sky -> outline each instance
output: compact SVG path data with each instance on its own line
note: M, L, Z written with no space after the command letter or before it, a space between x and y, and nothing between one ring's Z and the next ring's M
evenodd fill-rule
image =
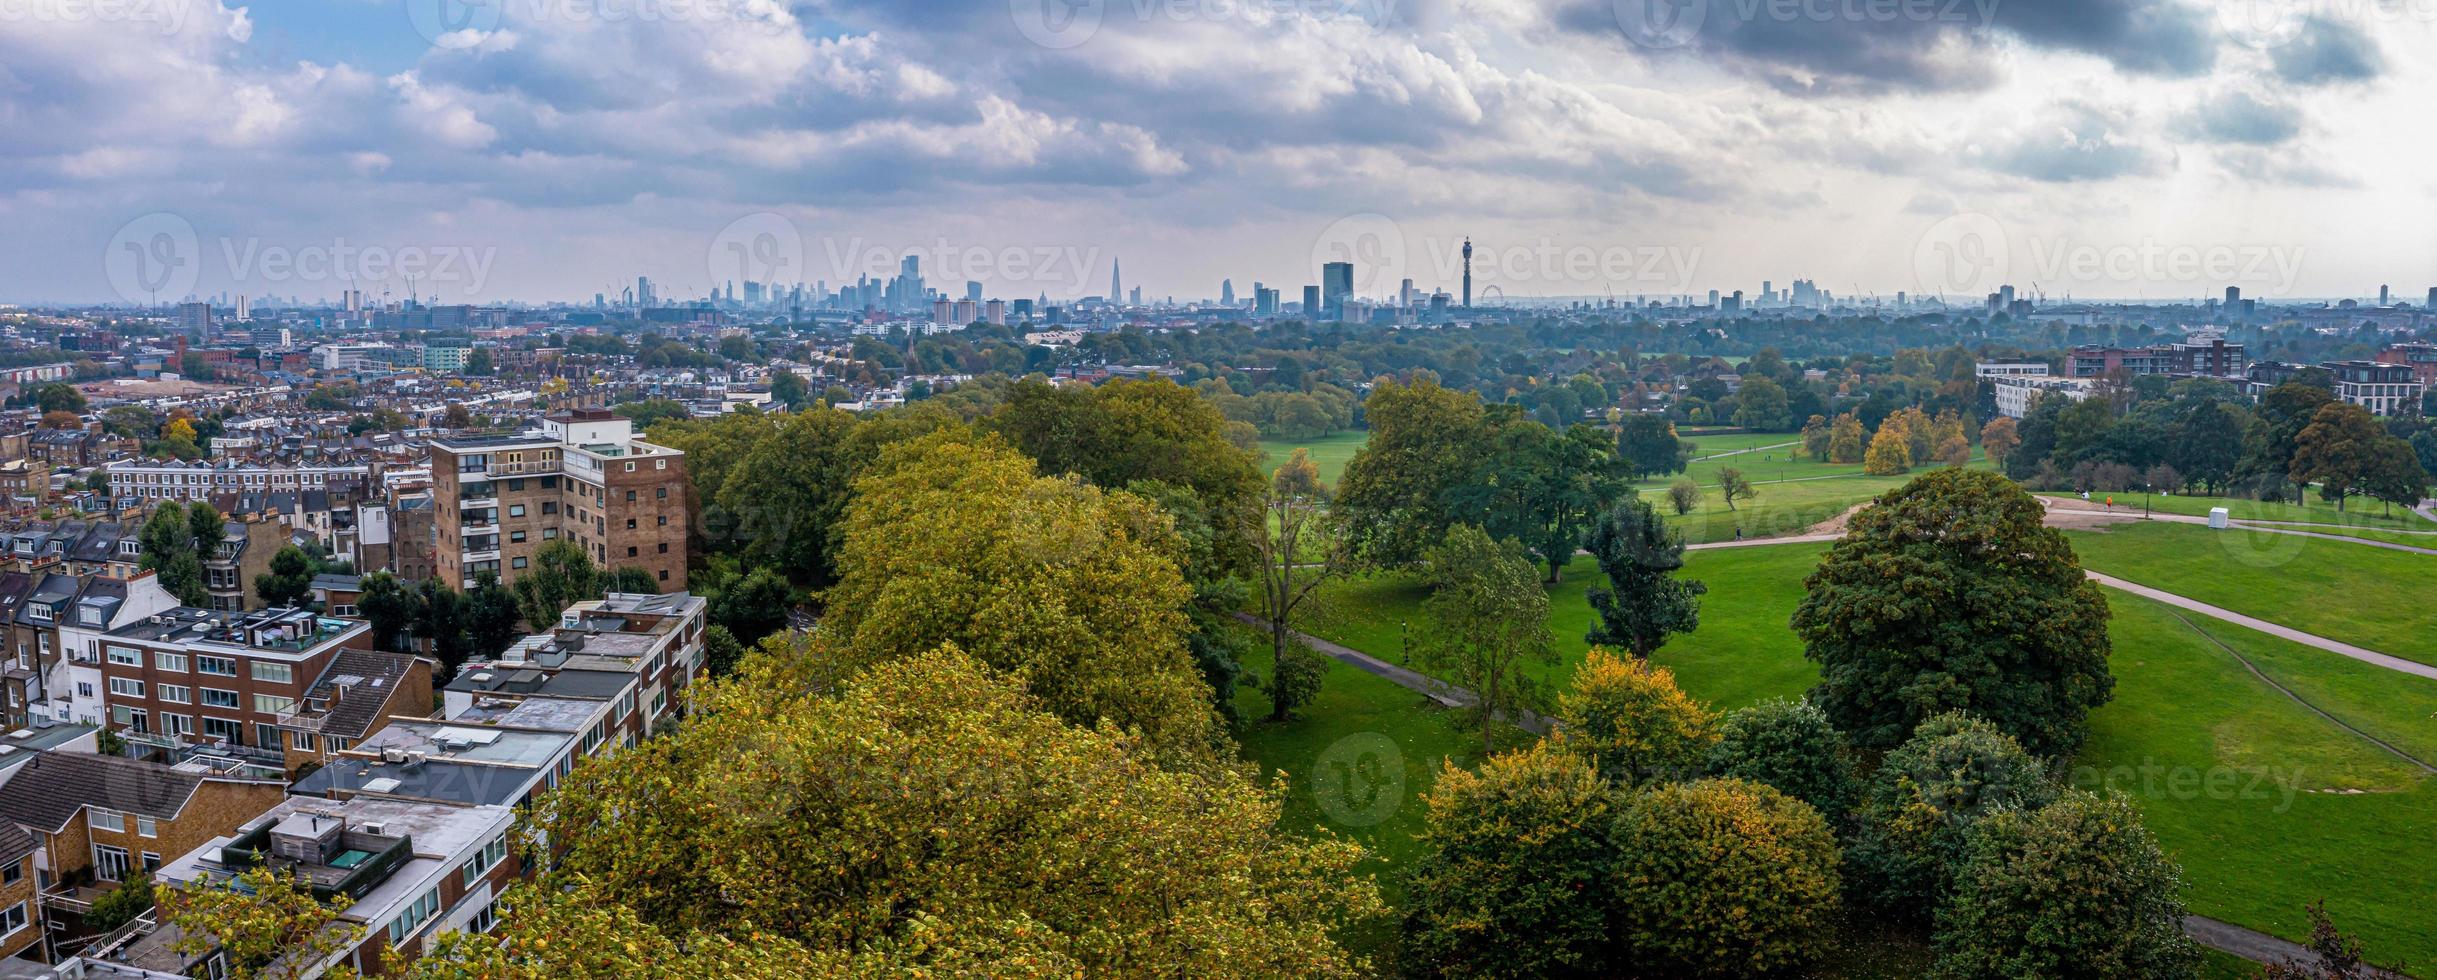
M729 281L839 283L892 274L908 253L948 292L1064 300L1107 292L1113 262L1147 298L1201 299L1266 283L1294 301L1326 260L1354 260L1359 294L1460 289L1462 242L1472 240L1476 296L1666 298L1809 282L1841 296L1936 295L1967 302L2003 284L2047 298L2199 299L2234 285L2262 300L2374 296L2382 283L2416 303L2437 283L2437 133L2426 106L2437 85L2437 0L1733 0L480 0L0 0L0 303L164 302L223 293L469 302L613 299L646 275L664 299L694 299Z

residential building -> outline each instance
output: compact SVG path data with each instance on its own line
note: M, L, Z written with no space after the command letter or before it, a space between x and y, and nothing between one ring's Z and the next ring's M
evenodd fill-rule
M2221 337L2197 335L2188 340L2165 345L2140 348L2121 348L2098 346L2075 347L2070 354L2070 377L2092 378L2119 372L2135 375L2174 375L2228 378L2243 376L2247 363L2244 344L2224 341Z
M2021 377L2048 377L2051 373L2050 365L2044 362L2030 361L2026 362L1978 362L1975 366L1975 376L1982 378Z
M2437 343L2413 342L2392 345L2379 352L2375 359L2382 363L2407 365L2412 369L2413 379L2424 386L2437 385Z
M262 608L266 604L253 586L256 577L269 571L273 556L290 543L289 531L282 523L253 514L246 514L224 522L224 537L203 558L205 586L210 596L210 608L231 611Z
M351 903L339 918L362 929L358 942L304 968L303 975L314 976L342 966L367 976L380 975L390 949L410 960L424 952L434 937L451 932L487 932L493 926L497 897L523 870L510 835L515 813L507 808L370 797L339 801L291 797L224 835L178 855L155 875L159 887L215 886L262 867L303 879L316 898L328 904L343 896ZM227 964L220 950L197 954L176 950L182 937L176 926L147 915L98 942L87 956L98 961L187 976L225 976Z
M433 461L436 564L442 577L458 588L470 587L481 571L493 571L507 584L519 577L546 542L570 539L603 568L639 567L669 590L683 589L686 575L690 492L683 453L638 439L630 420L604 410L580 410L545 417L538 431L516 436L434 440L430 447Z
M14 611L10 627L11 657L1 689L7 692L6 712L12 724L72 723L100 727L106 718L106 684L96 659L83 656L90 638L172 608L179 604L150 571L123 577L46 574L33 579Z
M199 746L269 764L286 764L291 731L308 731L314 727L299 720L315 711L307 699L332 671L344 650L370 651L370 625L293 608L238 612L177 607L110 630L61 629L61 642L71 660L87 664L101 676L108 726L128 741L176 757ZM335 705L341 698L324 691L324 701Z
M615 593L568 607L554 629L519 640L493 661L467 663L443 692L443 715L452 719L465 713L487 696L532 695L627 701L636 713L614 712L619 729L610 734L627 742L650 735L683 708L685 692L703 673L706 600L683 592L660 595Z
M2018 419L2025 417L2037 398L2055 396L2078 402L2091 396L2091 385L2087 380L2021 376L2002 376L1991 379L1995 405L1999 416Z
M2321 365L2335 376L2335 396L2342 401L2361 406L2381 417L2418 415L2425 385L2415 378L2415 369L2411 364L2364 360L2330 361Z
M110 492L114 498L127 501L206 500L219 496L286 492L356 490L370 483L374 475L369 465L267 465L220 462L186 462L175 460L136 460L108 464Z

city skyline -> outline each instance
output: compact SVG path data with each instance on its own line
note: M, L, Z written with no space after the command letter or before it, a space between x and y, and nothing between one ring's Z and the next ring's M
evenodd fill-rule
M2198 299L2233 283L2263 301L2370 296L2381 282L2403 291L2437 253L2437 232L2412 219L2437 201L2414 164L2433 139L2400 121L2437 76L2430 12L2419 7L2247 4L2229 15L2191 3L2139 0L2069 14L2049 4L1836 7L1747 2L1638 9L1632 4L1187 5L1084 4L1093 19L1050 31L1037 6L973 3L913 16L889 6L690 5L662 10L445 0L236 8L163 0L114 16L23 16L0 36L0 105L12 121L0 213L16 231L0 249L0 302L124 302L108 263L129 228L148 241L164 215L192 229L197 294L337 294L350 284L264 270L264 253L362 248L484 257L448 279L356 278L351 287L468 302L575 300L648 276L668 298L702 297L728 280L851 282L872 257L936 249L1083 257L1006 275L940 275L1006 297L1094 295L1120 255L1145 296L1210 297L1221 279L1315 285L1332 248L1369 242L1359 295L1389 296L1401 278L1455 293L1454 254L1467 235L1480 244L1475 287L1514 297L1698 294L1800 276L1842 295L1977 295L1939 280L1992 278L2061 296ZM736 226L792 229L796 248L745 257L796 261L801 277L718 276ZM1954 256L1983 263L1996 251L1996 272L1924 273ZM602 71L604 49L631 65Z

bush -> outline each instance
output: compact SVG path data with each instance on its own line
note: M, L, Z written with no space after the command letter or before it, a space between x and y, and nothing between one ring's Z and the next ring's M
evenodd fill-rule
M2044 806L2056 791L2042 766L2013 739L1982 720L1957 712L1937 716L1925 721L1909 740L1884 758L1855 814L1856 836L1847 856L1858 890L1882 911L1913 920L1925 919L1944 898L1961 863L1971 826L1995 812Z
M1819 707L1804 700L1771 699L1728 714L1721 726L1719 741L1709 749L1706 768L1710 776L1741 779L1764 784L1812 805L1834 826L1846 820L1860 791L1847 739L1831 725Z
M1606 916L1595 892L1607 866L1610 793L1586 760L1542 742L1527 750L1493 757L1474 772L1446 767L1427 799L1428 811L1421 839L1424 851L1408 876L1404 950L1410 973L1452 976L1538 976L1598 973L1607 933Z
M1739 780L1705 780L1646 789L1620 810L1615 822L1616 867L1608 883L1618 960L1652 976L1750 976L1798 966L1816 953L1839 908L1838 857L1834 839L1824 819L1811 806L1763 785Z
M148 875L139 873L121 883L117 888L95 900L83 917L84 926L96 932L107 932L135 919L154 906L153 888Z
M1997 812L1975 828L1951 898L1936 918L1937 977L1954 978L2009 976L2085 976L2119 978L2185 978L2195 976L2200 954L2181 929L2180 869L2163 855L2133 806L2122 797L2101 798L2077 791L2039 810Z
M1594 646L1574 674L1569 690L1559 697L1558 718L1563 725L1563 745L1590 756L1602 778L1619 785L1636 785L1654 780L1688 778L1699 773L1707 749L1719 739L1712 714L1676 687L1671 670L1616 656Z

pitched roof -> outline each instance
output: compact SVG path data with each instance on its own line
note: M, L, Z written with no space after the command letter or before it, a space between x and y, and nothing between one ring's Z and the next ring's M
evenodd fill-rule
M205 779L201 774L181 771L171 767L112 756L49 750L19 766L4 786L0 784L0 817L21 825L55 832L65 827L81 808L92 806L173 820Z
M0 822L0 862L18 860L34 852L39 847L34 838L15 823Z
M325 700L334 696L343 684L350 688L330 710L319 729L321 733L359 740L381 716L381 710L417 659L409 655L343 647L306 695L307 700ZM429 706L408 706L419 711Z

